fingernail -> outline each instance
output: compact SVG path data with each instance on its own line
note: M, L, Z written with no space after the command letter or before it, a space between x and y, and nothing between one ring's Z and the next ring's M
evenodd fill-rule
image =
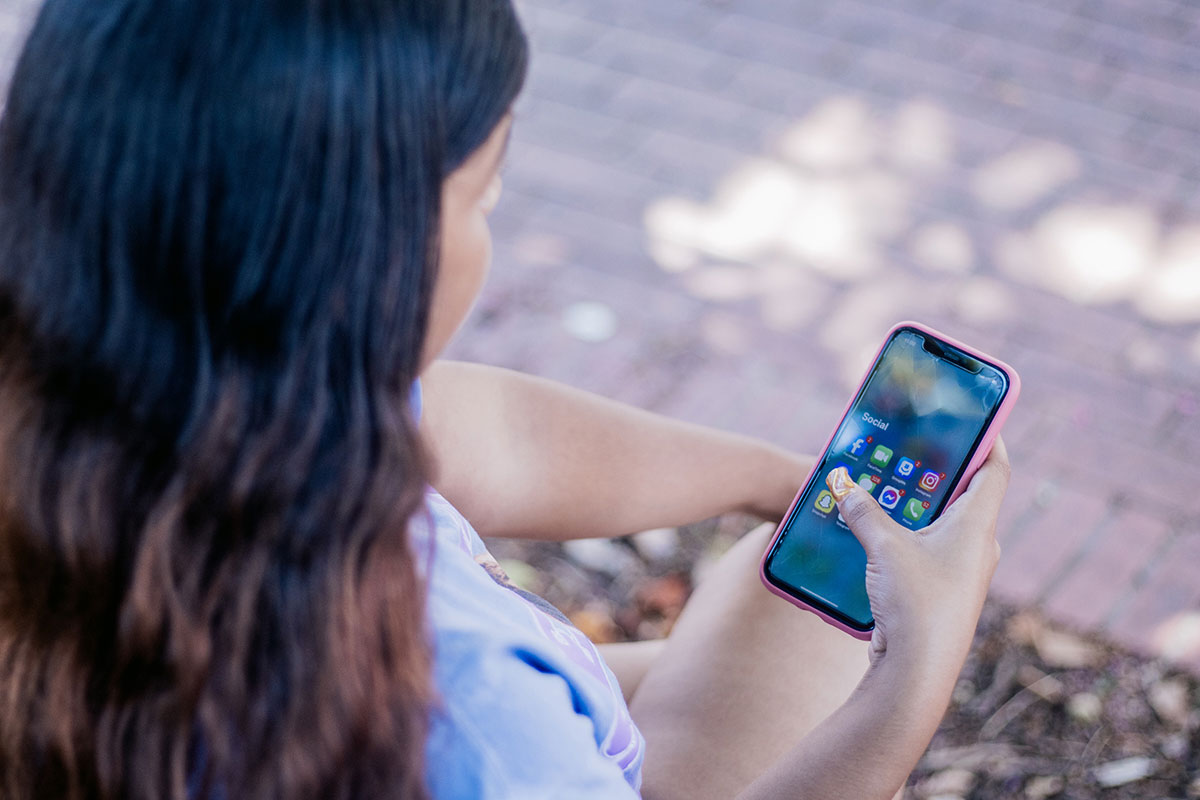
M827 476L826 483L834 497L839 502L848 497L855 487L855 485L845 467L838 467Z

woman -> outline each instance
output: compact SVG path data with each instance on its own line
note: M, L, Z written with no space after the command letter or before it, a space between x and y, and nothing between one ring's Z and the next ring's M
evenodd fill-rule
M869 553L868 591L880 626L868 650L763 591L754 572L769 529L742 539L698 589L668 641L598 651L541 601L494 581L479 532L561 538L618 534L741 508L778 518L811 463L762 443L679 424L503 370L434 362L475 301L490 258L487 216L500 196L498 169L525 67L526 45L508 0L47 0L17 66L0 132L0 790L5 798L119 798L636 797L890 797L931 738L969 644L997 553L992 530L1007 471L1001 446L946 517L919 536L895 527L866 493L846 486L840 508Z

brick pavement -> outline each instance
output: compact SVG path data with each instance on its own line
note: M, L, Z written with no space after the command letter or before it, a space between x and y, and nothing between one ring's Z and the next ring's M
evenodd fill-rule
M477 313L454 347L454 354L546 375L680 417L764 436L807 452L819 448L881 334L897 319L918 318L1003 357L1021 372L1026 390L1006 433L1016 473L998 531L1006 553L994 585L995 596L1038 605L1063 623L1108 634L1125 645L1200 668L1200 151L1200 9L1186 0L1067 0L1051 8L1029 0L990 4L966 0L520 0L535 50L531 80L520 102L503 203L494 216L497 263ZM584 342L563 321L583 302L609 309L616 329ZM6 0L0 14L0 78L7 67L29 0Z
M1006 554L993 587L996 597L1036 605L1061 622L1200 668L1200 315L1200 9L1181 1L976 4L968 0L696 2L692 0L523 0L535 53L531 85L520 105L504 201L496 216L498 263L478 316L456 344L456 353L563 379L677 416L768 437L805 451L819 448L877 339L895 319L918 317L1002 356L1022 373L1026 391L1006 434L1016 473L1000 526ZM583 301L606 304L618 318L618 333L607 343L576 342L563 330L563 310Z

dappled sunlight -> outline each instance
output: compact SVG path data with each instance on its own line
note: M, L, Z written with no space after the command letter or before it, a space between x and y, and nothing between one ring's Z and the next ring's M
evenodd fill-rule
M1170 358L1163 344L1144 334L1140 334L1128 343L1124 349L1123 356L1128 365L1135 373L1145 376L1160 376L1170 367Z
M817 107L803 120L788 131L780 140L780 155L799 166L816 171L836 171L867 166L875 160L879 137L872 113L865 101L856 97L845 97L830 100Z
M781 255L793 257L839 281L861 277L882 266L877 242L903 229L907 202L904 184L881 171L858 171L854 175L837 178L808 176L785 164L760 159L752 161L723 180L708 205L671 197L653 204L646 212L645 223L655 242L650 251L669 272L685 271L706 258L749 264Z
M1177 324L1200 323L1200 226L1193 226L1164 234L1158 220L1149 210L1136 206L1069 205L1050 212L1031 231L1011 234L1000 243L996 255L998 263L1010 276L1055 293L1083 305L1101 305L1128 299L1142 316L1154 322Z
M1187 611L1172 616L1155 628L1151 638L1152 646L1156 654L1168 660L1180 662L1191 660L1200 657L1200 611Z
M707 203L671 196L649 204L644 216L651 256L666 272L679 273L684 284L693 295L712 301L758 300L763 321L773 329L790 330L811 321L832 287L873 277L887 265L886 246L911 227L912 179L902 171L939 169L953 149L945 114L929 103L913 103L902 110L883 128L864 101L849 96L824 103L780 137L775 156L750 159L719 182ZM938 264L941 271L964 272L973 260L970 247L943 230L932 230L920 246L927 259Z
M755 160L727 178L718 188L712 204L704 205L670 197L653 205L646 212L645 223L655 238L677 246L685 246L716 259L747 260L765 256L802 201L802 186L796 178L774 163Z
M1135 302L1137 309L1150 320L1166 323L1189 323L1200 322L1200 226L1193 226L1173 234L1164 247L1161 260L1140 289Z
M953 123L945 110L932 102L924 100L918 100L907 103L895 115L891 132L886 143L887 153L893 165L908 172L927 175L944 171L954 159L956 149L954 139Z
M1027 208L1048 194L1078 177L1081 171L1081 164L1078 155L1065 145L1054 142L1035 142L1020 147L993 160L976 171L969 182L972 193L986 206L1003 212Z
M907 226L909 198L903 182L880 171L867 171L838 179L819 179L801 185L803 194L795 215L786 220L780 231L780 242L783 252L805 262L836 280L857 279L873 273L884 264L878 244L896 235Z
M1003 240L996 255L998 264L1011 276L1085 305L1110 303L1136 295L1147 277L1157 252L1160 225L1150 210L1135 206L1108 206L1077 204L1056 209L1041 219L1031 231L1011 234Z
M699 251L682 243L682 239L668 239L662 238L649 243L648 252L653 261L665 271L675 273L683 272L697 265L701 259ZM670 218L671 214L679 211L669 210L670 202L666 200L658 210L659 213L666 213L666 217L661 217L655 221L655 226L662 230L671 230L672 226L680 220ZM647 227L651 226L648 220Z
M686 291L711 302L757 302L761 320L774 330L789 331L812 323L838 293L870 283L872 297L888 274L901 276L877 302L889 309L874 327L860 318L857 328L875 331L924 307L935 317L946 311L981 324L1002 324L1020 312L1004 280L1034 287L1086 307L1126 303L1146 320L1168 324L1200 323L1200 227L1168 229L1151 209L1140 204L1066 200L1048 208L1030 224L1014 228L1005 215L1026 212L1085 179L1080 155L1059 141L1025 141L962 175L977 208L940 219L920 207L927 180L955 166L955 121L945 109L926 99L915 99L886 115L855 94L825 100L782 134L768 153L747 160L720 179L708 201L668 196L649 203L644 214L650 257L666 272L679 274ZM972 214L987 221L984 237L961 222ZM904 270L911 265L927 275L926 279Z
M947 222L939 222L924 226L915 231L910 240L909 247L910 255L917 264L932 271L954 274L962 274L970 272L975 264L975 249L970 237L961 226Z

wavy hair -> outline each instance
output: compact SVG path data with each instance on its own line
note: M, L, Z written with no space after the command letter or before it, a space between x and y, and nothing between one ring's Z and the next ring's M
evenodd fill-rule
M0 791L6 799L424 798L423 753L432 688L420 574L405 529L420 504L429 469L408 404L420 362L436 266L442 181L483 142L509 109L524 79L528 48L508 0L46 0L18 61L0 128Z

